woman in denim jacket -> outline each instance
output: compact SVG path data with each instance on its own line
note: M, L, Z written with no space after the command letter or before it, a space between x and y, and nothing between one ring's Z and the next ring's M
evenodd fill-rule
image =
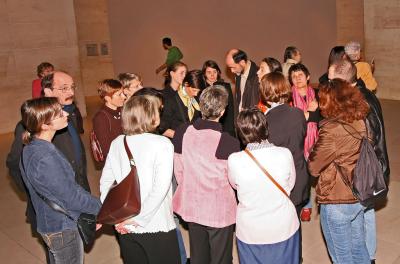
M54 210L43 200L42 196L61 207L72 217L76 220L81 213L97 214L101 205L100 201L82 188L75 181L75 174L70 164L63 155L51 142L53 137L57 130L66 129L68 114L61 107L56 98L50 96L26 101L21 108L22 121L26 130L23 135L25 146L22 153L20 168L24 182L29 192L36 214L37 228L48 248L50 263L83 263L83 244L78 232L76 223L64 214Z

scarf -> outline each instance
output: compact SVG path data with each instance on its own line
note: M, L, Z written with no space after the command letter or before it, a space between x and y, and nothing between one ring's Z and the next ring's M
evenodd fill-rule
M192 120L195 112L195 110L200 111L199 105L195 98L194 97L190 97L185 90L184 86L181 86L178 90L178 94L183 103L184 103L185 107L187 107L188 115L190 121Z
M311 86L307 88L306 98L304 100L304 97L300 95L295 86L293 86L292 89L293 102L293 106L298 108L302 110L303 112L307 111L307 110L309 103L315 99L315 93ZM306 159L307 161L309 156L309 155L314 144L318 138L318 130L317 123L315 122L307 122L307 130L304 145L304 155Z
M81 141L79 134L76 129L72 122L71 118L68 118L68 127L67 125L68 133L70 134L74 150L74 154L76 162L79 166L82 160L81 156L82 154ZM70 116L72 115L76 108L74 104L70 104L72 105L65 105L63 108L64 111L68 112Z

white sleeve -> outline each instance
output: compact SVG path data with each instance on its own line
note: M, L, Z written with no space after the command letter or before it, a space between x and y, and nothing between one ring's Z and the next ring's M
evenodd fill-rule
M154 172L155 174L153 178L153 185L151 190L141 205L141 213L132 219L138 224L144 228L151 220L160 207L164 200L170 188L171 188L173 171L173 166L174 148L172 144L168 140L168 144L162 144L157 151L154 167L155 168Z
M237 189L237 184L236 179L237 179L236 175L237 171L236 172L235 164L237 161L237 159L235 159L235 154L231 154L228 158L228 177L230 184L233 187L231 188Z

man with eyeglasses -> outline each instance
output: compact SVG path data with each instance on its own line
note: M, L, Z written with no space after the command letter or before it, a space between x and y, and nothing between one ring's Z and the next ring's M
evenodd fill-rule
M72 77L65 73L57 71L42 78L42 96L51 97L56 97L61 105L63 106L63 110L69 113L68 120L68 126L61 130L57 131L53 139L53 143L65 156L71 165L75 173L75 181L86 190L90 192L90 188L87 177L87 165L84 147L79 134L83 134L83 121L79 110L74 103L74 96L76 87ZM10 152L7 157L6 164L15 183L21 192L26 192L21 176L19 168L19 162L23 147L22 138L22 134L25 130L21 121L17 125L14 132L15 138L12 144ZM28 196L28 204L26 214L28 219L32 226L32 230L36 230L36 216Z

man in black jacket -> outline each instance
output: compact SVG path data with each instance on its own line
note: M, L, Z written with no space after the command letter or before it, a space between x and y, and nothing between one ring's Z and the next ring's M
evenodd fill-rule
M344 59L337 61L330 65L328 73L329 79L339 78L347 81L355 86L360 90L370 107L370 111L366 119L367 128L372 137L372 144L378 159L382 167L384 177L387 185L389 184L389 179L390 173L389 162L386 145L384 123L381 106L379 101L375 94L368 90L362 80L357 78L357 70L354 64L348 60ZM366 232L366 236L367 248L371 259L371 263L375 263L376 243L376 227L375 212L374 208L367 208L364 215Z
M236 49L232 49L227 52L226 58L226 62L227 66L234 75L235 73L235 95L236 99L235 116L243 109L252 107L257 105L259 101L259 83L257 73L258 67L255 63L248 59L247 55L244 51Z
M74 103L74 95L76 87L71 76L62 72L55 72L43 78L42 83L42 95L49 97L56 97L65 111L69 112L68 122L68 126L64 129L57 131L53 139L54 144L65 156L71 165L75 172L75 181L86 190L90 192L90 188L87 177L86 157L84 147L79 134L83 134L83 124L82 117L79 110ZM16 126L14 134L15 136L10 152L7 157L6 164L14 181L21 191L26 192L19 168L19 162L23 147L22 138L22 134L25 130L21 121ZM28 198L27 216L32 226L33 230L36 230L36 224L35 213Z

